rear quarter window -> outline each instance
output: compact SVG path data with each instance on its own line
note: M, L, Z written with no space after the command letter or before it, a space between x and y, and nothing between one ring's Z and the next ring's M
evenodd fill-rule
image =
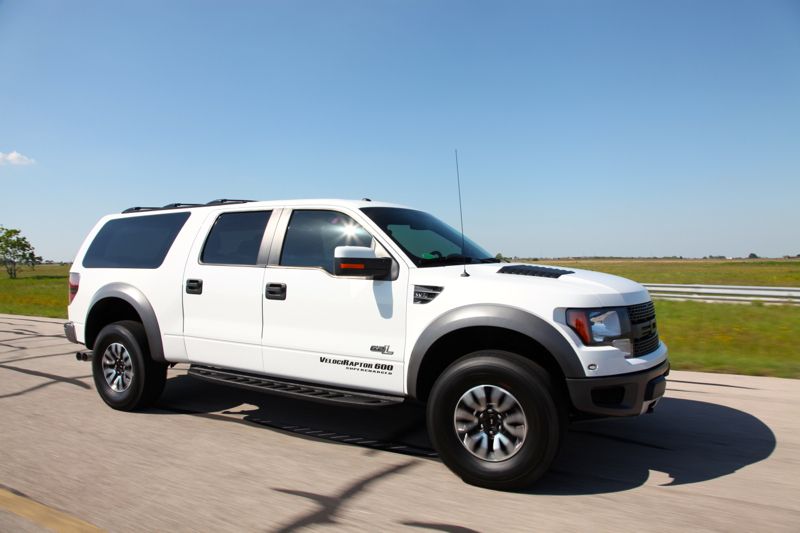
M162 214L121 218L108 221L99 231L87 251L82 263L85 268L127 268L154 269L160 266L178 234L190 215L188 212Z

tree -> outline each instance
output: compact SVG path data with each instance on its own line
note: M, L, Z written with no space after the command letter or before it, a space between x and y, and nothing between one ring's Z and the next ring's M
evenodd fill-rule
M748 256L749 259L758 259L759 257L758 255L754 253L750 253Z
M2 259L9 277L13 279L17 277L17 270L20 265L28 265L33 268L42 261L41 257L36 255L33 247L27 239L27 238L21 235L21 231L17 229L10 229L0 226L0 259Z

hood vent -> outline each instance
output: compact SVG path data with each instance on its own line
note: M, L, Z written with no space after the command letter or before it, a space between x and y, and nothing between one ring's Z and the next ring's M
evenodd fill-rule
M418 304L424 304L428 303L434 299L443 291L443 287L435 286L429 286L415 285L414 288L413 303Z
M557 278L563 275L575 273L572 271L535 265L509 265L501 268L497 273L506 274L511 274L550 278Z

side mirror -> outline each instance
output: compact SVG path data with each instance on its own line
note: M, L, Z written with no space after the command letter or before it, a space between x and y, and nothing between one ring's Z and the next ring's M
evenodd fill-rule
M392 259L387 257L377 258L374 251L371 247L345 246L337 246L334 252L334 271L337 276L350 277L370 277L374 279L384 279L389 277L391 273Z

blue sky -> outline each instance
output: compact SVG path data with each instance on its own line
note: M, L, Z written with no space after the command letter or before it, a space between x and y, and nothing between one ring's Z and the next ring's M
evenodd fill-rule
M800 253L800 1L657 1L447 2L423 1L137 2L0 0L0 225L21 228L45 258L71 260L86 232L101 215L131 206L212 200L216 198L370 197L427 209L454 225L459 221L452 149L459 148L467 234L491 251L523 256L622 255L780 255Z

